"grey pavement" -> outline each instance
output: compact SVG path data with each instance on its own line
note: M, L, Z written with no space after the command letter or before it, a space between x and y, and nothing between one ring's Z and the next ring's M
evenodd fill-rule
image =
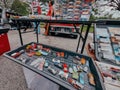
M27 85L23 71L23 70L22 66L19 65L3 56L0 56L0 90L28 90ZM68 50L74 51L75 52L76 50L78 38L76 39L65 38L52 36L45 36L43 35L44 29L41 29L41 34L39 34L39 42L43 44L45 44L56 47L62 48ZM8 32L8 34L11 50L15 49L21 46L20 43L19 35L17 30L12 30ZM33 33L35 32L29 32L30 33L26 33L22 34L23 38L24 45L25 44L26 44L30 42L36 42L36 34ZM92 34L89 34L89 36L87 42L87 43L92 41ZM30 30L29 28L28 32L29 30L31 31L32 29ZM86 54L86 52L83 53Z

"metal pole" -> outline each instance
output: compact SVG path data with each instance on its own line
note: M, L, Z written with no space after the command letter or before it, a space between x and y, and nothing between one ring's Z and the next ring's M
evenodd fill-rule
M40 23L41 22L35 22L36 26L35 28L37 40L37 43L39 43L38 31L38 27Z
M23 45L23 41L21 33L21 29L20 31L21 27L20 29L20 23L21 22L17 21L17 27L19 34L21 45L22 47Z
M87 29L84 40L82 47L81 53L83 53L85 45L87 38L91 25L90 23L87 28Z
M79 30L77 29L75 23L74 26L76 30L79 35L79 37L77 47L76 52L78 52L79 44L80 44L81 34L83 30L84 24L82 24L81 32L79 34Z

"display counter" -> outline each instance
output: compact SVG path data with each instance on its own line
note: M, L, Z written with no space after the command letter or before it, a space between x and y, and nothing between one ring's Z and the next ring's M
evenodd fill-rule
M42 44L32 42L28 44L18 48L14 50L4 54L6 57L15 62L23 66L44 77L65 88L69 90L76 90L80 89L80 90L84 89L89 90L89 89L96 90L104 90L103 80L102 79L98 69L97 69L95 64L91 58L87 56L69 51L54 47Z
M119 67L120 63L120 21L107 21L106 23L96 24L95 23L94 37L95 53L97 60L102 61L108 63L112 63L110 64L118 65Z

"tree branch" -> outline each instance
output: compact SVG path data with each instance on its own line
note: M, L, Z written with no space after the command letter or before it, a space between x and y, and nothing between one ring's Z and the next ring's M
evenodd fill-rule
M120 0L115 0L119 3L120 1Z
M120 4L116 1L118 0L111 0L111 4L112 2L115 3L118 7L119 5L117 4Z
M3 0L4 2L5 8L7 8L7 2L6 4L7 0Z

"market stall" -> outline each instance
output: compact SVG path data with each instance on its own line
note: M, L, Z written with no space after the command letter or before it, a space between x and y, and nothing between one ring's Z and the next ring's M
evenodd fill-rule
M22 47L21 45L21 47L9 52L5 54L6 57L15 62L33 71L34 72L39 74L46 78L63 87L67 89L72 90L83 88L87 89L88 90L91 88L94 90L104 90L103 79L102 81L101 75L96 67L96 66L92 60L92 59L87 56L82 55L80 54L65 50L50 46L41 44L38 42L39 40L38 33L36 34L37 40L37 44L33 42L26 45L23 45L22 37L21 32L21 27L20 23L23 22L34 22L38 25L41 22L60 23L62 23L73 24L78 33L80 34L79 40L82 38L83 43L82 50L83 50L84 50L84 46L86 42L87 37L91 23L95 23L96 22L86 21L78 21L60 20L39 19L21 18L19 19L12 19L17 25L20 37ZM83 28L79 31L80 30L76 29L76 24L82 24L82 28L85 25L88 25L88 27L86 31L85 38L83 38L82 34ZM79 42L78 40L78 44L79 46L80 41ZM37 31L37 26L35 28ZM76 47L78 48L78 46ZM81 52L82 53L84 51Z
M36 42L32 42L25 45L23 43L23 39L21 33L21 24L19 23L26 22L35 22L36 24L35 30L36 28L36 31L40 22L51 23L60 23L73 24L74 27L79 35L78 44L76 52L78 51L78 48L80 43L80 39L82 39L83 43L81 53L83 52L86 41L91 24L94 23L95 25L94 39L95 47L96 52L95 50L96 59L101 61L104 63L108 63L112 64L110 62L106 62L106 58L102 58L104 57L98 54L100 53L104 53L102 52L105 51L105 53L112 53L112 55L110 54L107 56L113 56L113 55L118 57L119 55L119 33L116 33L119 27L120 23L119 21L100 20L98 21L81 21L61 20L57 20L53 18L45 17L49 19L44 18L40 16L36 18L23 18L23 17L16 19L11 19L16 23L18 30L19 34L21 43L22 46L16 49L4 54L6 57L15 62L25 67L31 71L38 74L59 85L65 89L72 90L84 89L89 90L89 89L96 90L105 90L105 85L111 85L111 83L104 84L107 83L103 81L107 78L103 78L105 77L109 77L113 80L112 81L117 80L118 84L116 82L114 86L116 86L119 88L118 82L119 84L119 68L114 67L114 68L109 67L101 68L101 64L97 64L89 57L88 56L62 49L39 43L39 40L38 33L36 33L36 37L37 41ZM88 26L84 38L82 35L84 25ZM82 27L80 31L76 28L76 24L82 24ZM102 44L105 47L101 48L103 46L98 46ZM111 28L116 28L112 31ZM115 45L115 52L114 50L114 46L111 45ZM100 32L103 30L104 34ZM111 73L109 75L109 69ZM110 39L114 38L114 40ZM106 80L107 82L110 80ZM62 90L61 87L60 90ZM110 60L111 62L111 57Z
M120 88L119 83L120 85L120 81L119 77L120 79L119 73L120 75L119 69L120 71L119 59L120 61L119 56L119 47L120 49L119 40L120 36L119 32L120 28L120 21L118 20L97 20L101 22L104 21L106 22L102 23L97 23L96 22L94 31L93 36L93 43L89 43L86 48L87 53L95 62L98 68L99 69L104 81L105 89L108 90L119 90Z

